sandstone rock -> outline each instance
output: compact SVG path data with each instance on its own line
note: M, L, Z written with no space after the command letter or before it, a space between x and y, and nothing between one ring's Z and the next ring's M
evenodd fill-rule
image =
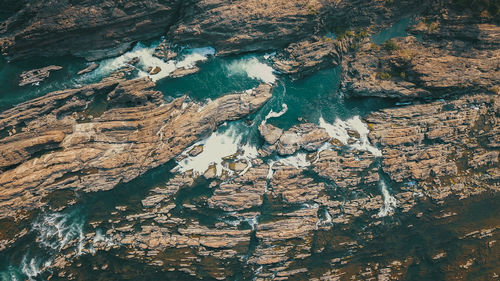
M367 43L356 53L345 57L343 61L343 75L342 90L352 96L371 96L395 98L403 100L430 97L441 97L451 95L463 94L477 88L485 90L492 89L498 85L500 74L497 66L500 62L500 52L498 48L490 50L477 49L481 42L468 47L461 46L456 44L444 49L440 44L433 42L420 42L414 37L410 37L392 39L390 47L382 47ZM499 27L477 31L489 34L496 34L500 31ZM480 25L478 26L468 26L463 28L487 28ZM500 45L497 39L495 45Z
M259 131L266 141L269 146L266 149L270 152L276 151L281 155L290 155L301 149L309 151L314 151L320 148L324 143L331 138L325 130L310 123L305 123L303 124L297 125L284 132L280 129L270 124L261 124L259 127Z
M449 195L454 194L464 197L490 189L499 190L499 181L489 176L484 176L483 171L498 165L498 151L494 150L499 140L488 137L498 132L498 117L496 113L500 100L498 95L477 94L472 96L467 96L451 101L440 101L431 103L384 110L374 113L367 117L371 129L370 138L373 142L381 146L383 155L382 168L395 181L401 183L415 181L419 189L427 189L432 181L432 189L427 194L437 200L441 200ZM483 175L479 177L473 175Z
M38 69L34 69L29 71L25 71L20 75L20 79L19 86L21 86L37 84L49 78L51 72L56 71L62 69L62 67L60 66L52 65L50 66L45 67Z
M77 72L77 75L81 75L91 72L100 66L99 65L98 63L91 63L89 66L84 69L81 70Z
M163 40L156 48L154 53L153 55L162 59L166 61L168 61L178 56L177 52L173 51L173 46L169 43L167 41Z
M189 157L190 156L193 157L198 155L203 152L204 146L202 145L198 145L194 147L188 152Z
M21 209L30 210L44 204L39 200L46 194L58 189L67 189L93 191L110 189L120 182L127 182L149 170L168 161L198 139L212 132L218 125L227 120L235 120L258 109L271 97L269 85L262 85L248 93L227 95L207 104L200 110L201 105L192 102L184 105L184 97L175 100L169 104L164 104L160 93L151 89L155 84L146 78L127 81L119 80L108 80L81 88L54 92L19 105L0 114L0 130L16 127L23 122L25 128L12 135L1 139L0 161L3 172L0 176L0 183L5 189L1 195L2 201L0 205L2 217L15 216ZM94 112L94 100L101 95L107 97L107 110ZM81 116L72 113L80 110Z
M160 72L161 70L161 68L157 66L155 67L150 71L148 72L152 75L154 75Z
M19 59L35 55L52 56L59 56L71 54L93 60L119 55L129 49L132 43L161 36L176 19L182 2L177 0L165 1L139 1L126 3L117 1L103 2L69 2L57 0L49 3L45 1L31 1L27 4L21 4L20 8L10 17L2 22L4 28L1 31L0 47L3 54L10 59Z

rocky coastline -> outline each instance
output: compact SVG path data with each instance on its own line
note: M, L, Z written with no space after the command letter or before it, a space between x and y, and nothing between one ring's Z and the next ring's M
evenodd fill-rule
M110 262L81 262L87 257L110 255L118 261L132 261L153 268L154 272L183 274L184 278L225 280L234 275L243 280L404 280L413 273L411 267L425 262L442 266L446 280L459 280L482 272L484 278L497 278L500 229L497 219L488 218L471 225L465 218L478 203L498 200L500 185L500 27L493 6L465 10L455 1L280 1L114 1L73 3L65 1L0 1L8 16L0 18L0 49L6 60L19 61L38 56L78 56L90 61L77 75L93 74L102 65L95 61L123 54L137 42L164 37L151 57L180 66L168 74L168 80L200 72L197 63L181 65L182 46L215 48L217 57L254 52L273 52L268 59L275 72L294 81L304 79L325 68L340 67L340 92L347 100L371 98L394 101L390 107L330 123L320 119L319 124L300 120L287 129L276 126L268 115L255 126L259 145L254 151L244 146L199 170L182 166L210 150L205 141L231 120L252 124L251 116L271 102L276 84L260 82L259 86L199 102L186 95L167 100L152 77L164 70L154 63L138 78L137 73L143 63L136 57L99 81L52 92L19 104L0 113L0 253L31 235L30 224L44 209L63 211L89 194L110 192L132 183L154 169L172 164L169 177L129 203L118 204L102 217L90 217L83 235L66 240L50 264L44 265L44 277L53 280L80 280L83 268L119 273ZM402 239L411 239L400 231L452 223L445 233L452 242L434 245L426 260L389 247L387 258L369 248L391 238L384 227ZM406 35L375 44L371 36L408 16L413 19L405 29ZM63 67L54 65L21 72L19 86L38 84ZM462 253L453 253L459 240Z

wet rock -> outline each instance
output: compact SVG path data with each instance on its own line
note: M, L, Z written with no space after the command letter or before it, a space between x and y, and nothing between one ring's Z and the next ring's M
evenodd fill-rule
M45 67L39 69L35 69L28 71L24 71L20 76L19 86L32 85L37 84L49 78L51 72L56 71L62 69L62 67L60 66L53 65Z
M170 75L171 78L177 78L192 74L198 72L200 69L197 67L194 67L190 68L178 68L173 71Z
M498 190L499 184L498 179L484 175L483 171L490 169L498 165L498 151L492 149L497 146L498 139L489 137L498 132L498 117L496 113L500 100L498 95L477 94L473 96L466 96L452 101L439 101L431 103L384 110L370 115L366 119L371 128L370 139L375 143L381 146L383 155L382 168L395 181L400 183L416 181L418 187L422 189L433 188L425 193L439 201L452 194L456 194L465 197L491 189Z
M405 100L421 98L462 94L466 93L477 88L488 90L492 89L498 85L500 74L497 66L500 62L500 49L490 50L475 49L471 47L460 47L460 45L453 45L448 48L443 48L440 44L432 42L420 42L414 37L410 36L402 38L395 38L379 47L367 42L354 54L345 57L343 61L343 74L342 90L352 96L370 96L394 98ZM499 28L484 30L485 33L499 33ZM467 28L481 28L481 26L473 26Z
M261 124L259 127L259 131L269 145L266 150L270 152L276 151L281 155L291 155L301 149L309 151L314 151L320 148L324 143L331 138L323 128L319 128L313 124L309 123L305 123L303 124L297 125L284 132L280 129L270 124Z
M89 66L84 69L81 70L77 72L77 75L81 75L91 72L99 67L99 64L97 63L91 63Z
M165 1L155 1L119 2L115 1L107 2L75 2L55 1L48 3L44 1L30 1L29 5L22 4L15 14L3 21L2 37L0 41L1 52L10 59L20 59L35 55L52 56L74 55L84 57L91 61L107 57L115 56L127 51L132 47L132 43L157 37L163 34L178 16L178 11L182 2L177 0Z
M288 46L273 59L274 67L279 71L290 75L295 78L299 78L304 77L314 72L327 67L331 67L340 64L342 54L347 51L350 39L342 40L338 40L327 37L323 37L293 43Z
M178 56L177 52L173 51L173 47L172 44L168 43L168 42L164 40L156 47L155 51L153 55L166 61L168 61Z
M202 145L198 145L194 147L188 152L189 157L190 156L193 157L198 155L203 152L204 148L204 146Z
M89 191L107 190L122 182L127 182L149 170L166 162L182 152L187 147L196 141L212 132L218 125L227 120L235 120L260 108L271 96L269 85L262 85L255 89L241 94L226 95L203 106L194 102L186 103L184 97L175 100L171 103L164 104L160 93L153 90L154 84L148 77L132 80L116 80L110 79L80 88L54 92L33 100L21 104L0 114L0 130L25 124L24 128L9 136L0 139L0 161L1 165L0 184L6 189L0 196L2 200L2 217L15 216L21 209L28 210L42 206L41 198L45 194L58 189L67 189ZM107 108L102 111L95 111L94 102L99 97L107 98Z
M375 157L371 153L364 151L354 151L344 152L328 150L324 150L319 153L318 160L313 163L313 168L320 176L331 179L338 186L342 188L355 188L361 184L365 185L378 183L379 179L378 168L375 164Z
M264 138L268 144L274 144L280 138L283 133L283 130L272 125L266 123L262 123L259 127L259 131Z
M140 62L140 58L139 57L135 57L133 58L127 62L129 65L135 65Z
M148 72L152 75L154 75L160 72L161 70L161 68L157 66L153 68L152 69L152 70Z
M215 178L217 174L217 170L216 165L210 165L207 170L203 174L206 179L210 179Z

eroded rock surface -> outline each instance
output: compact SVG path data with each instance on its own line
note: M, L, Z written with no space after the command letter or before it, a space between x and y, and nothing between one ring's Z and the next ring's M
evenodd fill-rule
M71 54L84 57L90 60L118 55L129 49L133 42L150 39L164 34L178 17L182 1L136 1L132 2L112 1L99 2L91 1L68 2L59 0L50 2L44 1L29 1L29 3L20 3L18 10L0 25L0 47L3 54L12 59L24 58L35 55L56 56Z
M499 187L498 169L499 141L499 95L477 94L479 95L467 96L451 101L442 101L393 109L388 109L368 116L367 120L371 129L370 138L374 143L381 146L383 155L382 168L396 183L415 182L418 187L426 191L433 198L440 200L452 194L464 197L489 190L498 191Z
M20 77L19 86L32 85L37 84L49 78L51 72L59 70L63 69L62 68L61 66L52 65L50 66L45 67L38 69L34 69L29 71L25 71L21 73Z
M371 96L395 98L405 100L433 97L443 97L452 95L463 94L480 89L498 93L500 82L500 75L498 66L500 62L500 44L499 37L500 29L497 25L487 24L469 23L470 25L460 25L461 28L466 29L469 35L473 32L474 36L461 36L455 37L455 41L436 41L430 40L421 42L416 38L411 36L393 39L379 46L373 44L366 41L358 51L345 57L343 63L343 75L342 90L352 96ZM423 25L421 32L429 32L434 35L436 40L441 40L445 34L434 34L438 32L449 33L449 29L460 29L456 26L443 26L437 30L427 31L433 27L427 27L421 21L419 25ZM448 21L441 24L450 24ZM424 38L431 38L430 35Z
M119 80L110 77L102 82L77 89L58 91L21 104L0 114L0 127L3 136L0 142L0 184L2 188L1 218L13 216L22 209L27 210L40 207L43 203L39 200L52 191L64 189L91 191L111 189L120 182L127 182L150 169L167 162L199 138L206 136L224 121L237 119L255 111L271 97L269 85L262 85L247 93L226 95L203 106L193 102L185 102L185 97L179 98L168 104L164 103L160 92L153 90L154 83L147 78L131 80Z

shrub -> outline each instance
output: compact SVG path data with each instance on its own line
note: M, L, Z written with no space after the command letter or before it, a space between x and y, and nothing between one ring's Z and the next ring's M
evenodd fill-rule
M399 47L396 42L395 42L392 40L388 40L386 41L382 44L382 46L383 48L390 51L398 50L399 48Z
M379 72L376 74L376 78L380 79L381 80L387 80L391 79L391 74L387 72Z

